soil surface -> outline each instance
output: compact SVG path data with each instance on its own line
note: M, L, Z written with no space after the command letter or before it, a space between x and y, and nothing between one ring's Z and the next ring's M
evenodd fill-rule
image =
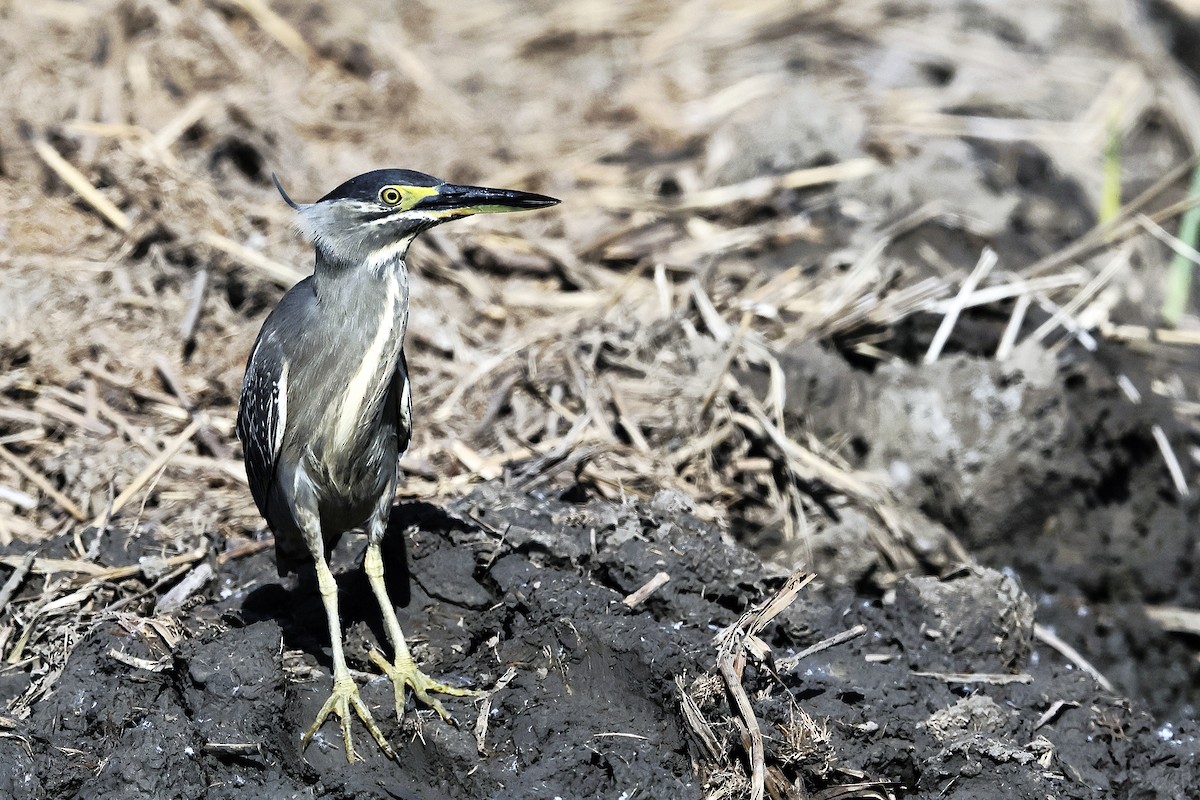
M522 495L492 483L447 511L418 503L399 506L411 558L410 602L401 618L425 667L450 680L487 691L487 701L449 700L457 728L422 710L401 723L383 716L383 730L403 751L397 763L359 740L367 762L347 765L335 727L327 726L302 755L295 740L327 695L325 656L288 664L285 648L319 646L322 616L312 588L290 590L271 582L268 554L244 560L214 588L220 598L180 617L181 641L169 652L154 633L117 620L98 625L77 645L51 697L35 706L24 741L2 740L0 787L13 796L140 798L168 793L180 797L616 797L698 797L733 776L735 765L695 770L706 752L681 715L681 699L690 696L722 739L737 735L716 673L715 631L736 622L746 605L771 597L784 581L750 553L692 517L682 496L666 492L643 504L571 503ZM813 793L858 781L878 782L875 796L1046 797L1171 796L1167 788L1200 782L1200 743L1194 723L1164 724L1033 643L1034 603L1012 576L979 567L945 577L904 577L884 599L825 586L805 591L762 633L774 662L750 663L744 676L766 735L768 761L782 785ZM365 582L350 573L341 585L354 665L368 672L364 647L376 638L362 612L374 603ZM662 570L674 578L633 610L621 600ZM858 626L866 633L790 663L789 656ZM385 711L392 691L384 678L365 680L367 702ZM112 652L147 660L154 668L133 671Z
M1169 261L1200 142L1200 93L1191 74L1200 27L1182 2L814 3L782 1L404 3L107 0L101 3L0 3L0 794L0 799L70 798L871 798L1184 798L1200 796L1200 384L1195 287L1173 329L1161 324ZM299 739L330 692L330 642L312 571L279 579L270 538L250 499L232 426L245 358L262 318L312 262L270 180L276 171L297 200L315 199L351 175L387 165L562 197L556 210L431 230L412 248L409 342L417 420L385 549L388 586L417 661L429 675L480 694L445 699L452 723L410 699L402 720L369 654L387 639L361 565L364 537L351 532L334 553L349 666L398 758L389 761L355 720L353 765L332 720L302 749Z

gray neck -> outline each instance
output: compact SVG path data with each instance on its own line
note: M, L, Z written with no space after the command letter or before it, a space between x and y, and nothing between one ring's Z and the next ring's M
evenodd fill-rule
M407 267L404 258L410 239L397 243L393 250L360 264L348 265L330 256L321 247L317 246L313 280L315 293L324 313L338 315L339 324L339 329L360 331L361 324L375 330L379 319L377 309L382 305L391 305L390 300L398 300L402 317L397 336L401 341L405 333L409 295ZM373 337L367 336L352 340L353 346L364 345Z
M321 318L329 323L327 339L319 345L339 354L350 376L344 386L335 387L338 424L333 438L335 446L354 447L358 430L353 421L381 415L386 396L400 359L408 318L409 287L403 248L398 248L386 258L349 267L330 261L318 247L313 283Z

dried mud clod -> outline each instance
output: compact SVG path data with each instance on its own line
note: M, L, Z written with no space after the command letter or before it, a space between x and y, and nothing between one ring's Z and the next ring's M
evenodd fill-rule
M904 578L896 584L894 602L896 626L900 642L915 669L932 672L1018 673L1028 661L1032 649L1034 629L1034 604L1015 579L992 570L970 570L946 579L927 577Z

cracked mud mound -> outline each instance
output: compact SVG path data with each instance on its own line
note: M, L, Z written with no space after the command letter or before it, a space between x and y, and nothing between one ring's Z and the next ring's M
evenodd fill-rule
M1193 607L1200 602L1200 553L1195 543L1198 498L1178 498L1152 435L1154 425L1167 425L1167 434L1182 450L1188 439L1154 398L1135 405L1118 388L1116 375L1139 366L1116 352L1095 357L1080 352L1060 359L1040 349L1023 349L1007 362L958 354L931 365L892 364L867 372L855 369L838 354L807 345L784 357L792 416L823 436L839 435L849 440L859 467L889 476L891 484L929 518L928 526L946 526L983 564L1014 569L1039 604L1039 622L1059 629L1125 691L1165 719L1193 718L1200 707L1200 669L1188 642L1149 622L1143 606L1159 603ZM826 546L829 570L855 537L844 522ZM784 547L779 560L797 557L795 550ZM1132 371L1132 380L1145 384L1147 377Z
M309 587L242 589L184 616L185 636L172 651L132 619L99 624L73 652L51 698L36 706L20 741L0 737L0 796L41 798L264 797L400 798L613 797L636 786L648 797L695 798L741 773L736 757L723 775L692 768L703 761L698 740L680 712L681 688L691 692L718 737L735 737L725 693L711 690L715 660L714 633L783 585L755 557L691 517L681 496L667 493L646 504L566 503L489 485L444 515L421 503L399 507L412 560L411 599L400 618L419 661L434 675L494 692L481 747L476 737L479 701L446 698L458 728L411 708L402 726L389 714L391 690L385 679L358 676L366 698L401 757L386 761L357 723L353 731L366 762L347 766L335 725L327 724L303 754L297 740L330 689L324 649L293 655L284 642L311 641L324 624ZM767 763L797 786L813 791L849 783L852 775L881 780L901 797L1172 797L1169 787L1200 781L1196 732L1185 726L1167 735L1147 716L1031 644L1032 604L1014 580L995 572L965 570L947 579L903 578L893 595L873 599L812 585L763 632L779 675L751 659L743 676L767 735ZM341 575L352 666L368 672L364 646L376 640L365 584L352 573ZM867 634L787 664L787 656L861 623ZM274 569L264 553L222 578L232 588ZM621 599L662 570L673 579L635 609ZM796 739L800 714L811 719L807 741ZM355 546L347 545L337 560L353 562ZM970 684L964 671L993 677Z

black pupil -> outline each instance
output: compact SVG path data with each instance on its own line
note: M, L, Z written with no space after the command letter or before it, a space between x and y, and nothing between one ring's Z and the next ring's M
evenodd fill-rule
M389 189L384 191L384 201L390 204L393 204L399 201L400 197L398 191L394 189Z

